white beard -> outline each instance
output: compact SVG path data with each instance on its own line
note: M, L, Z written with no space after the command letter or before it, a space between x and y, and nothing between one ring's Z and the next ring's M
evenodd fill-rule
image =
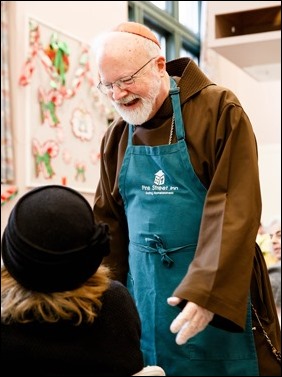
M135 95L131 95L122 100L118 102L112 101L112 103L116 110L120 115L127 123L135 125L139 125L147 121L153 109L153 106L159 93L161 85L161 79L157 78L152 82L151 88L148 93L148 97L144 98ZM137 109L132 110L128 109L128 110L119 105L123 103L127 103L137 98L140 99L141 103Z

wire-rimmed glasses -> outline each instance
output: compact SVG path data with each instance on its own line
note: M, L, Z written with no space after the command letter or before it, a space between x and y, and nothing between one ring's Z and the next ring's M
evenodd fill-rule
M148 61L140 68L133 74L130 76L124 77L112 83L102 83L101 80L97 86L97 87L102 93L106 95L112 91L114 85L118 87L119 89L123 90L127 89L130 85L134 84L135 80L136 77L141 70L147 66L150 62L156 58L155 56Z

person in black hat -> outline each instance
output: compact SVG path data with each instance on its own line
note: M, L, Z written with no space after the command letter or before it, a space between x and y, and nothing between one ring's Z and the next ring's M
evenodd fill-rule
M124 285L111 279L109 267L101 265L104 256L109 254L109 240L108 227L104 224L95 224L92 210L89 204L81 194L71 188L55 185L48 185L31 190L19 199L12 211L2 237L1 251L3 262L1 270L1 337L2 369L6 376L22 375L53 376L110 376L131 375L140 371L143 367L143 358L140 348L141 325L136 306Z

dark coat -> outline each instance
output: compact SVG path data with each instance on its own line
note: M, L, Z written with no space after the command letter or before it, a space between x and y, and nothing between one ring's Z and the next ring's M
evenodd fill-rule
M87 324L75 326L65 321L54 323L36 323L5 325L1 324L1 363L2 375L7 376L129 376L143 369L143 356L140 349L141 326L136 307L126 288L118 282L112 282L110 288L104 293L102 310L92 325Z

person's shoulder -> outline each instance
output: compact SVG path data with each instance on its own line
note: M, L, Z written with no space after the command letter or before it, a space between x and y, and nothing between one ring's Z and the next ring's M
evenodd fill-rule
M120 299L121 297L126 298L130 297L130 301L131 299L131 297L129 292L127 288L120 282L116 280L111 280L110 283L108 290L105 293L107 296L116 297Z
M110 308L114 307L118 308L118 312L121 314L125 314L131 312L135 317L137 310L134 300L126 286L125 286L120 282L115 280L111 280L109 287L104 293L103 298L103 310L106 311Z
M124 291L124 290L127 291L127 289L120 281L116 280L111 280L110 283L109 289L113 291L115 290Z
M114 149L114 150L118 147L119 143L116 142L124 139L124 143L127 143L128 133L128 126L126 122L120 117L119 117L111 123L104 133L103 140L104 148Z
M241 104L236 94L230 89L226 87L217 84L215 85L210 85L205 88L205 90L206 94L211 96L214 97L214 96L219 97L222 101L230 103L241 107Z
M111 122L107 129L105 135L110 134L114 132L114 133L123 132L124 128L126 128L127 124L126 123L122 118L123 117L118 116Z

